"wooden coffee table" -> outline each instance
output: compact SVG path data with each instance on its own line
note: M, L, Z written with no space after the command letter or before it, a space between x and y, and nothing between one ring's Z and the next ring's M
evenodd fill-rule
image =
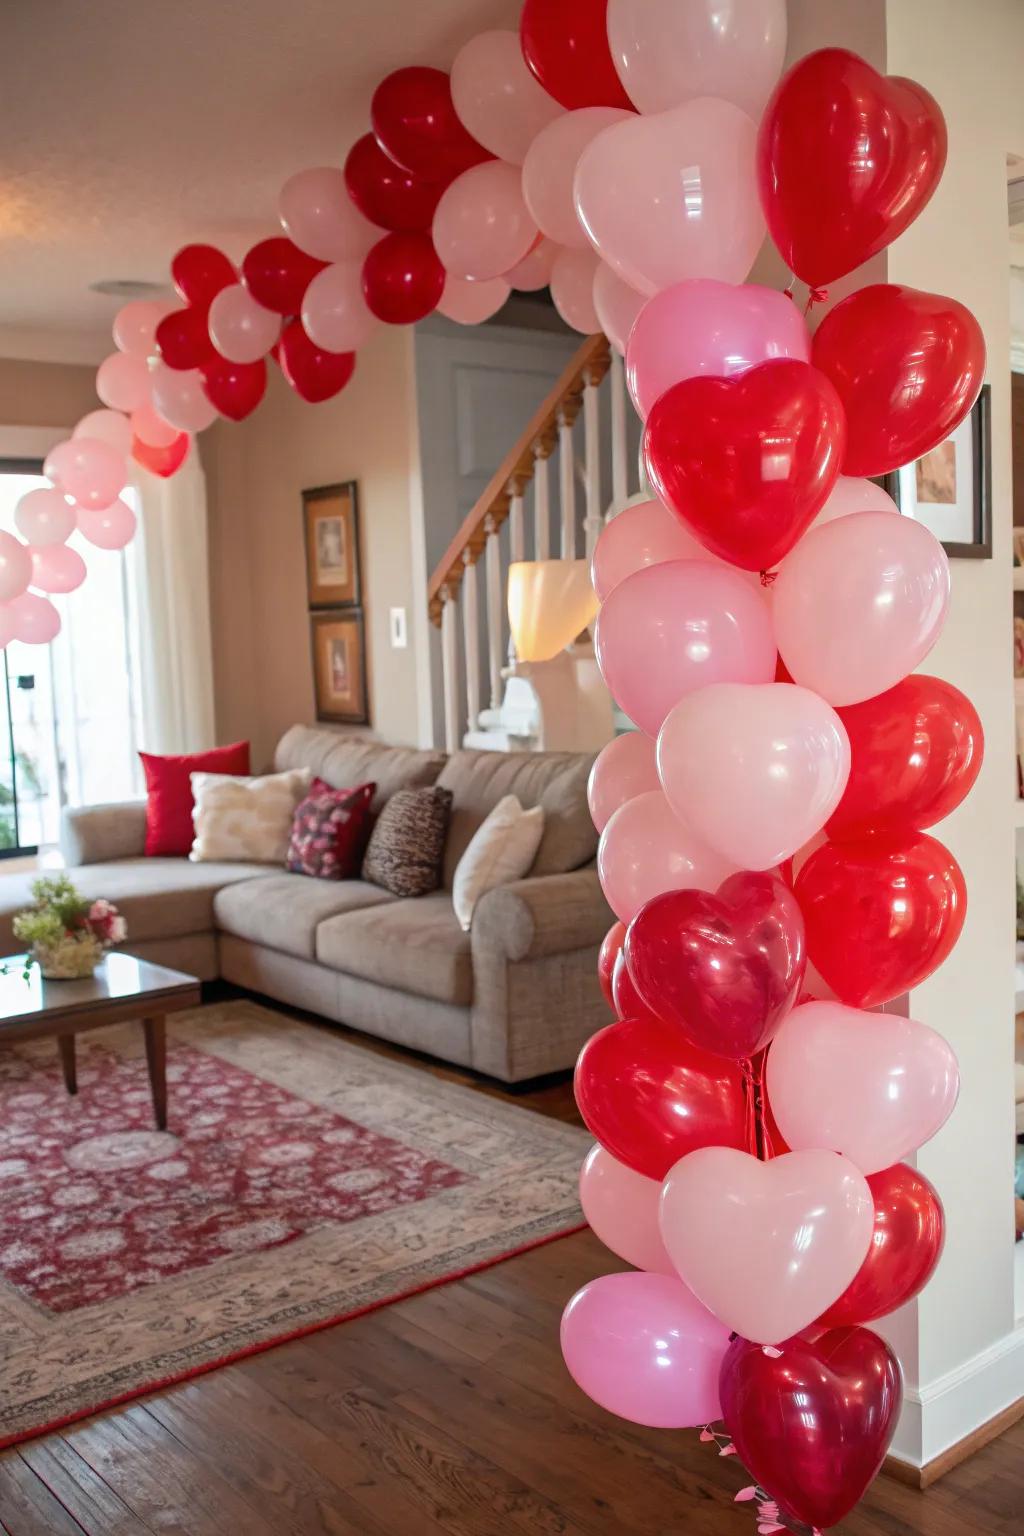
M79 1033L137 1020L143 1028L156 1126L165 1131L167 1123L166 1054L166 1016L198 1005L201 999L200 982L195 977L115 951L107 955L92 977L79 980L44 980L34 964L26 981L23 975L24 956L6 958L7 974L0 976L0 1043L56 1036L60 1053L65 1084L70 1095L77 1092L75 1036Z

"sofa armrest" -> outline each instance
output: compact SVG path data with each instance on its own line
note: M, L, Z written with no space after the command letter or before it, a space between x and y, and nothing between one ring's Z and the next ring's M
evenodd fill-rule
M142 856L145 850L146 816L146 801L135 801L65 809L62 817L60 846L66 863L70 868Z
M528 878L492 890L482 897L473 913L472 942L474 956L495 952L514 962L599 946L614 918L601 890L595 863L570 873Z

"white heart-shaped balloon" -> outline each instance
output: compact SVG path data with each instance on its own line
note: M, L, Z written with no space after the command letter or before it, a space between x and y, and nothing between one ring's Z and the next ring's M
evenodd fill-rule
M850 751L846 730L835 711L814 692L789 684L714 683L685 696L666 717L658 739L658 768L665 793L674 811L708 845L742 869L765 870L791 856L822 828L841 799L849 775Z
M915 1020L856 1009L837 1002L811 1002L794 1009L778 1031L768 1058L768 1085L772 1108L784 1139L792 1148L827 1147L844 1154L866 1174L878 1172L902 1160L933 1137L953 1111L959 1091L959 1071L954 1051L940 1034Z
M577 214L586 233L604 260L632 287L649 296L683 279L705 277L736 283L744 281L762 244L766 228L758 197L755 170L756 124L745 112L730 102L706 95L662 113L632 117L601 132L582 153L576 169L574 193Z
M858 1271L868 1251L873 1231L874 1205L866 1178L848 1159L823 1150L792 1152L766 1162L729 1147L706 1147L690 1154L674 1166L664 1183L660 1209L661 1238L678 1273L690 1290L721 1322L747 1340L768 1345L779 1344L816 1320L845 1290Z

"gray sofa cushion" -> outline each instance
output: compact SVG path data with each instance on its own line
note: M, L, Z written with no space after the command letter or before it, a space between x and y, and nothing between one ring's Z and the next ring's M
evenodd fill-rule
M451 890L455 869L471 838L495 805L506 795L515 795L526 810L542 805L545 813L544 834L530 874L534 876L566 873L587 863L595 857L598 838L588 810L586 786L594 754L554 753L508 753L462 750L451 755L436 783L453 791L453 804L445 858L445 886Z
M423 897L395 901L385 907L344 914L327 920L319 928L316 939L316 959L332 969L416 995L459 1006L468 1006L472 1002L473 980L470 935L463 932L455 916L449 892L442 891Z
M275 768L279 771L295 768L307 768L334 788L344 788L371 781L378 785L371 809L376 814L393 794L400 789L428 787L434 784L446 760L444 752L391 746L363 738L296 724L280 740L275 755Z
M91 865L68 871L81 894L89 898L106 897L124 914L128 929L126 948L131 951L133 943L205 932L213 928L213 903L218 892L234 883L257 884L266 877L266 866L237 863L192 863L182 858L142 858ZM4 876L0 885L0 950L7 955L19 949L11 927L13 916L31 902L31 885L39 872Z
M222 889L213 904L218 928L238 937L304 958L314 958L317 926L325 920L341 913L392 902L396 899L386 891L361 880L328 881L287 873L272 873L259 880Z

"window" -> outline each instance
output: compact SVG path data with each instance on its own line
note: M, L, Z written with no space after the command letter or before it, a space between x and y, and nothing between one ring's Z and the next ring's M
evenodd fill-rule
M57 839L63 806L131 798L141 792L137 754L139 692L134 629L133 563L123 554L95 549L73 534L71 542L87 561L89 577L75 593L52 598L62 616L62 632L49 647L11 643L4 654L5 707L0 698L0 856L54 844ZM44 484L39 461L0 460L0 528L15 533L14 510L22 494ZM123 498L135 506L135 493L128 488Z

